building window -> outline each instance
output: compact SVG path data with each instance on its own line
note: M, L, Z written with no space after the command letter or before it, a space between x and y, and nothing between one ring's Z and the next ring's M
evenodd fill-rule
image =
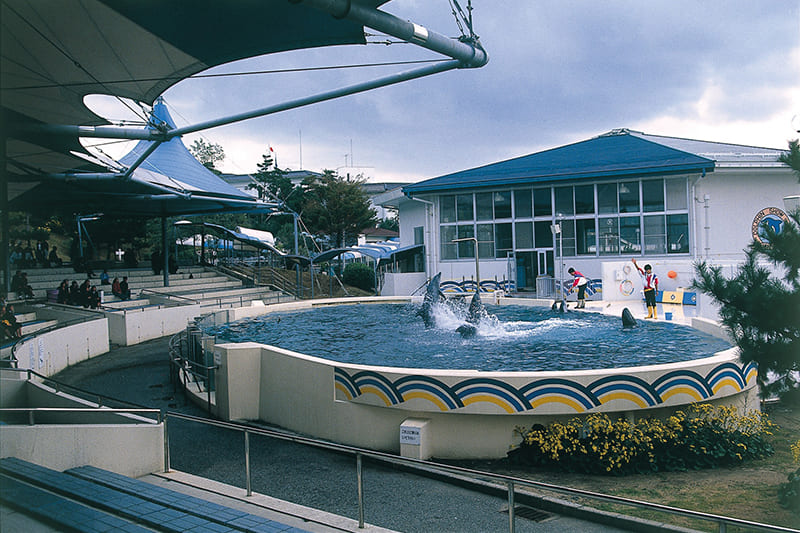
M575 204L575 214L594 214L595 210L594 205L594 186L592 185L574 186Z
M595 233L595 218L589 219L580 219L576 220L576 246L578 255L594 255L596 252Z
M598 210L599 214L618 214L617 199L617 184L615 183L597 184Z
M494 218L493 211L493 197L492 193L476 193L476 204L477 220L491 220Z
M545 189L536 189L533 191L534 201L534 216L552 216L552 206L551 191L550 187Z
M473 198L472 194L456 195L457 219L459 222L468 221L474 221Z
M533 222L517 222L515 225L515 249L519 250L526 249L534 249L533 230Z
M555 189L555 207L557 215L567 216L574 215L573 192L573 187L559 187Z
M621 253L641 253L641 237L640 216L629 216L627 217L620 217L619 221L620 227L620 249Z
M664 201L664 180L658 179L660 180L650 180L642 182L642 196L643 212L655 212L664 211L665 202Z
M455 195L445 195L440 197L440 223L448 223L456 221L456 199Z
M525 190L518 190L514 191L514 214L515 218L530 218L533 216L532 199L531 189L527 189Z
M471 240L458 241L458 258L475 258L475 242ZM458 239L469 239L475 237L475 230L473 224L467 225L457 225L457 231Z
M534 230L535 248L553 248L553 237L551 229L552 221L536 221L534 224Z
M619 213L628 213L639 212L639 182L624 182L619 184L618 194L619 202Z
M453 260L458 259L457 243L451 242L457 238L456 233L456 226L452 225L440 226L440 236L441 256L443 260Z
M564 256L572 256L576 255L575 236L575 222L574 218L569 220L561 220L560 222L562 230L561 237L561 248L562 246ZM556 242L558 246L558 239Z
M512 214L511 205L511 191L494 192L494 209L495 219L511 218Z
M678 215L667 215L667 227L668 253L689 253L688 232L688 214L680 214Z
M687 180L682 178L683 179L672 179L666 180L666 206L667 210L687 210Z
M424 244L424 227L422 226L417 226L419 227L414 227L413 232L414 230L414 244L417 245Z
M644 254L666 254L666 240L665 215L644 216Z
M494 224L477 224L477 234L479 257L482 258L495 258L495 247Z
M510 223L495 224L495 258L506 258L508 252L513 252L512 224Z
M617 217L605 217L598 220L598 235L599 251L600 255L610 255L619 253L619 221Z

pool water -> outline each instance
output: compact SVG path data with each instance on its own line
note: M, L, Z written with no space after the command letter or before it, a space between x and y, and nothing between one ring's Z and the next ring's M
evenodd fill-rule
M408 368L451 369L470 369L484 371L538 371L613 368L678 362L702 358L731 347L729 343L685 326L669 322L639 321L639 327L623 329L621 318L588 312L557 313L547 308L507 305L486 307L488 314L478 323L475 337L465 338L455 330L465 322L465 304L451 303L434 307L435 326L427 330L418 314L419 305L369 304L325 306L301 311L279 312L205 329L206 333L217 337L217 342L258 342L338 362Z

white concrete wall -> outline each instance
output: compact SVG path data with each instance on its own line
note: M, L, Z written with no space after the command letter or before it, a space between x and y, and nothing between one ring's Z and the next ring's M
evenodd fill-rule
M384 284L381 290L381 296L391 296L412 295L414 291L418 289L424 285L428 278L424 272L418 273L388 273L384 274Z
M743 387L721 374L728 362L743 368L734 349L700 360L653 366L561 372L490 372L389 368L337 363L270 346L247 343L215 345L215 360L218 364L216 397L222 419L256 419L320 438L345 444L396 453L400 452L400 427L408 418L426 421L425 447L430 455L440 458L501 458L520 440L515 428L570 418L591 412L602 412L622 416L661 416L696 401L731 404L744 409L759 409L754 370L746 370L747 381ZM705 399L696 389L677 381L659 384L663 397L650 404L644 389L632 393L622 386L614 388L616 382L655 383L662 375L691 371L707 380L714 393ZM531 405L515 411L512 400L505 396L508 391L521 391L551 377L566 382L564 392L546 394L531 401ZM612 390L600 393L602 403L591 408L581 406L577 398L605 376L617 376L609 383ZM463 407L448 407L443 398L474 380L480 381L485 390L466 397ZM359 386L360 394L351 395L342 385L341 373ZM386 391L403 382L407 392L396 402ZM427 388L432 382L441 392L433 393ZM712 328L714 324L705 324L703 329ZM423 386L412 386L416 382L427 384Z
M69 326L62 327L50 332L42 333L33 338L25 340L18 344L15 353L19 369L30 369L46 376L50 376L74 364L105 353L109 352L109 327L106 319L96 319Z
M196 317L204 312L200 305L189 305L185 306L144 307L146 308L109 312L105 312L108 322L109 338L112 343L122 346L133 345L180 332Z
M127 425L123 424L103 425L31 425L30 426L4 425L0 442L0 457L12 456L60 471L88 464L129 476L136 477L163 470L163 425Z
M714 172L708 174L696 183L693 210L696 223L695 227L694 242L697 247L697 258L715 261L743 261L743 251L752 240L752 223L757 213L766 207L776 207L784 211L783 197L800 194L800 184L791 169L751 169L719 168ZM705 224L706 220L704 197L709 194L708 211L708 240L706 236Z
M2 437L0 441L0 457L12 456L60 471L88 464L129 476L136 477L162 470L164 466L164 423L154 423L136 414L120 413L104 413L101 408L91 413L49 413L41 412L36 414L36 425L27 425L27 415L21 415L26 422L22 424L6 424L2 426ZM0 407L51 408L75 408L96 407L96 404L56 391L48 386L26 380L26 373L13 374L4 372L1 385Z

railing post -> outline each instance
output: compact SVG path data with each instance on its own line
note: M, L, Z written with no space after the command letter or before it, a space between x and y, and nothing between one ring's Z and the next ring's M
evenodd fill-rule
M515 501L514 484L511 480L507 483L508 487L508 505L509 527L509 533L515 533Z
M33 426L34 424L35 426L35 415L33 410L29 410L28 413L29 425Z
M362 465L363 461L361 453L356 453L357 482L358 515L358 526L361 530L365 527L364 516L363 487L363 482Z
M727 531L726 523L724 521L720 521L719 524L719 533L726 533Z
M165 413L165 415L163 418L163 428L164 450L164 473L169 473L170 469L170 461L169 442L168 421L167 423L168 418Z
M244 433L245 454L246 486L246 493L247 497L252 496L251 480L250 459L250 450L249 433L245 428Z

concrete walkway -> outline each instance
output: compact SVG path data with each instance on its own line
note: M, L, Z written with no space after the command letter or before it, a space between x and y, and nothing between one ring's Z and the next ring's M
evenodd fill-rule
M474 491L445 482L415 475L367 460L364 465L365 521L380 528L409 532L484 532L509 530L506 499ZM250 444L253 491L283 505L295 516L316 523L320 516L329 515L329 527L345 531L365 531L351 528L358 516L355 458L288 442L251 435ZM148 407L206 417L203 410L185 401L181 393L174 391L169 381L168 360L168 337L133 346L120 348L62 371L53 378L88 391ZM171 467L195 482L186 486L192 490L203 490L203 485L218 487L227 485L238 501L245 502L244 447L241 433L172 419L169 426ZM516 532L611 532L628 530L554 514L545 513L532 519L517 517ZM170 478L156 474L161 480Z

